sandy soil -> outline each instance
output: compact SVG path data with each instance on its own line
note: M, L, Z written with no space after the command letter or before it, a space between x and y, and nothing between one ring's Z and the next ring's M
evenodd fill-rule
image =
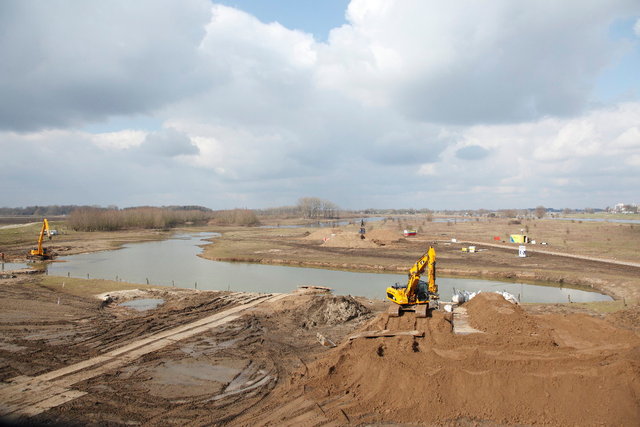
M86 394L31 418L27 422L60 423L67 425L223 425L400 425L409 424L430 425L634 425L640 418L640 342L637 307L599 318L582 314L532 314L491 294L481 295L467 304L472 324L485 333L463 336L453 335L450 315L437 311L428 319L417 319L409 312L398 318L387 318L385 303L314 293L302 293L256 307L251 312L223 326L170 345L99 376L74 384L73 390ZM118 349L133 341L220 312L241 302L244 296L239 293L166 289L110 292L113 301L106 305L98 299L77 296L39 284L37 276L2 281L0 289L0 351L2 384L24 376L32 377ZM396 337L348 340L355 330L423 330L424 338ZM163 298L166 302L154 310L138 312L118 305L126 299L139 298Z
M428 319L417 319L409 312L398 318L387 318L385 303L310 292L260 305L229 323L159 349L104 373L73 384L77 397L21 422L72 425L467 425L640 425L640 305L640 274L636 267L536 253L527 258L516 258L514 248L479 247L480 253L463 253L444 231L458 226L437 225L431 233L424 230L417 238L403 238L391 227L373 226L364 245L352 226L338 229L220 229L225 235L206 248L204 257L351 269L404 271L429 244L436 244L440 274L551 281L590 286L622 299L611 314L597 312L578 304L515 306L490 294L481 294L466 305L471 325L483 333L462 336L453 334L450 314L435 312ZM236 307L248 296L238 293L143 287L137 292L126 291L127 284L66 279L66 288L54 278L35 275L0 279L0 391L17 379L45 374L117 350L131 343ZM59 239L52 244L67 253L109 249L125 241L161 237L163 233L133 232ZM348 338L356 331L382 329L423 331L425 337ZM166 302L153 310L138 311L118 305L131 298L161 298ZM630 241L632 251L612 248L619 240L604 249L629 262L640 262L636 240ZM565 247L552 249L587 256L598 252L569 242ZM113 298L108 304L90 295L93 286ZM17 257L25 248L17 244L4 251ZM463 235L476 242L486 230ZM571 224L563 237L579 234ZM605 230L610 237L618 233L632 228Z
M486 333L461 336L452 335L450 320L441 311L426 319L417 319L409 312L399 318L378 317L367 325L364 329L416 329L425 332L425 338L402 337L348 340L315 362L298 371L290 382L282 385L256 409L239 417L234 424L301 425L349 424L360 425L418 424L423 425L465 425L465 421L473 421L473 425L635 425L640 420L639 337L632 332L617 328L613 323L587 316L530 315L497 295L482 294L468 304L472 322Z

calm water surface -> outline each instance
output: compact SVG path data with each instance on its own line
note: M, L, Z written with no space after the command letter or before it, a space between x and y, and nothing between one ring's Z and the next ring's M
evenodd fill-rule
M25 263L10 263L0 262L0 271L6 271L20 269L26 268L29 266Z
M289 292L301 285L314 285L331 287L337 295L354 295L384 299L386 287L396 282L404 284L407 278L405 274L388 274L362 273L306 268L240 263L221 262L206 260L197 256L201 251L200 245L209 243L203 239L213 237L214 233L200 233L192 235L176 235L169 240L129 244L118 250L60 257L48 266L48 274L84 278L118 279L126 282L155 284L207 290L225 290L259 292ZM506 291L520 297L522 302L567 302L570 296L572 302L600 301L611 300L608 296L593 292L564 288L472 279L437 278L441 299L449 300L454 288L472 291L483 290L491 291L495 290Z

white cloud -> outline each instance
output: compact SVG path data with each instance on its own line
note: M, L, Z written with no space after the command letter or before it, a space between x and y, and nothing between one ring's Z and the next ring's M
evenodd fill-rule
M104 149L118 149L120 150L137 146L143 143L147 133L142 131L132 130L123 130L121 131L100 133L90 135L90 139L95 145Z
M53 127L80 126L88 122L102 120L110 116L152 112L168 103L202 90L208 82L199 65L198 46L204 34L204 25L210 20L210 3L205 0L187 0L178 2L166 0L114 1L105 2L64 0L53 2L25 0L16 2L3 2L0 15L0 55L3 59L0 63L0 129L31 130Z
M607 27L633 2L621 1L584 4L580 1L564 1L561 8L554 2L531 2L524 6L507 0L488 2L467 1L448 3L437 1L411 0L396 2L353 0L349 7L347 17L351 23L332 31L329 38L329 46L321 51L318 79L322 87L344 92L366 105L387 106L398 109L416 120L467 124L481 121L500 122L534 119L547 115L569 115L578 113L584 108L595 79L616 51L616 47L607 36Z
M402 206L444 208L533 206L540 204L607 205L612 194L619 200L636 191L640 150L640 102L598 107L590 103L590 90L600 72L612 62L619 45L607 35L610 22L635 10L633 0L587 3L574 0L517 5L510 1L446 3L433 1L352 1L346 14L350 23L332 31L327 43L317 43L311 35L276 24L266 24L239 10L195 0L184 2L111 2L11 3L0 15L6 37L0 38L1 74L0 130L0 153L10 153L12 164L0 171L0 186L9 204L46 203L203 204L215 207L256 207L292 203L302 195L314 195L336 201L345 207ZM79 126L115 117L139 117L142 113L161 124L154 130L122 129L95 135L77 130ZM34 165L53 157L57 163L35 175L61 183L56 192L41 191L35 176L33 182L19 178Z

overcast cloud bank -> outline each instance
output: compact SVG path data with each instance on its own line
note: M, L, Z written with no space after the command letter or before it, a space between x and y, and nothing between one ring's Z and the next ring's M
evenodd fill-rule
M0 149L4 161L0 176L3 205L86 203L128 205L199 204L214 208L263 207L296 203L298 196L318 196L348 208L382 207L489 208L545 206L566 207L607 206L620 201L640 203L640 99L633 82L614 102L605 103L594 96L599 77L623 58L640 58L639 7L635 1L540 1L523 5L504 0L481 5L470 1L448 6L436 1L352 1L346 13L347 24L332 30L324 44L310 34L265 22L239 10L202 1L186 1L86 2L65 1L47 2L11 1L0 4L0 56L9 59L0 63ZM125 122L127 126L96 133L96 126ZM612 37L612 29L627 22L625 36Z

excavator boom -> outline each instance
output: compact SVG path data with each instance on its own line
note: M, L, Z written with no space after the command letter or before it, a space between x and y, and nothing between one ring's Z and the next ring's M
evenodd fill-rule
M387 298L398 306L391 307L389 312L397 313L404 309L411 309L419 313L419 317L426 317L427 308L431 305L432 302L438 299L438 290L436 282L436 255L434 247L430 247L429 250L422 255L409 270L407 285L405 287L395 286L387 288ZM421 281L420 278L426 269L429 278L427 283Z
M48 221L46 218L43 221L42 227L39 236L37 244L37 248L31 250L29 255L33 257L48 258L47 250L42 245L44 238L45 232L51 238L51 234Z

